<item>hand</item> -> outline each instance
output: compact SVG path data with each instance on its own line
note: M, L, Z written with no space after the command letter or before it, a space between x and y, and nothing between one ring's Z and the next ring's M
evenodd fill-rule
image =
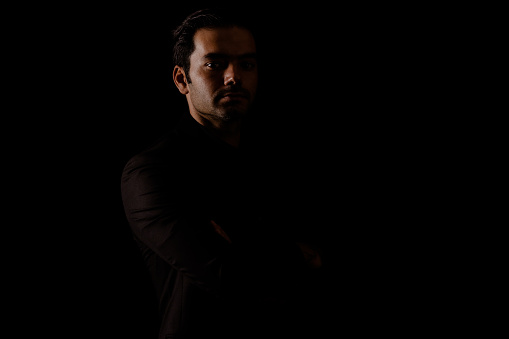
M313 248L309 245L305 243L300 242L296 242L299 247L301 251L304 256L306 265L311 268L314 269L320 268L322 265L322 260L319 251Z
M224 231L215 221L211 220L211 223L214 228L215 232L225 239L226 240L231 244L231 240L227 234Z

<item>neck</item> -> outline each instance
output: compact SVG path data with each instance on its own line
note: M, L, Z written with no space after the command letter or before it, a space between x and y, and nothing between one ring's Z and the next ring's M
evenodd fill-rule
M229 121L226 122L221 120L211 119L207 119L200 115L196 114L191 114L195 120L220 139L232 146L238 148L240 144L241 120Z
M227 143L236 148L239 148L240 144L240 130L237 130L232 133L224 134L218 134L218 137Z

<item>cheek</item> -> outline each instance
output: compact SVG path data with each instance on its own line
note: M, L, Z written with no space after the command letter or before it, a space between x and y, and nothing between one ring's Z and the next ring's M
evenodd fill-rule
M216 75L205 73L203 74L197 74L196 78L198 83L198 86L205 92L213 92L219 88L223 85L223 80L220 75Z
M206 81L202 78L195 78L190 86L190 90L192 98L195 103L199 102L204 103L211 101L216 90L216 88L210 82Z
M258 84L258 82L259 78L257 73L256 73L252 75L247 78L252 85L252 86L256 87Z
M258 86L258 82L257 78L255 79L251 79L245 82L244 87L250 91L250 92L254 94L256 91Z

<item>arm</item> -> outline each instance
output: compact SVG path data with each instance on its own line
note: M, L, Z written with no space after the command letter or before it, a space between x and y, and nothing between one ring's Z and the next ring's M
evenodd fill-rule
M304 257L304 261L307 267L314 269L320 268L322 265L322 259L319 250L313 247L306 243L302 242L297 242L297 245L301 251Z
M219 287L221 263L221 255L229 245L223 237L219 235L212 225L208 216L197 212L185 197L185 191L181 183L168 173L168 166L157 164L135 158L128 163L123 171L121 186L122 198L127 219L132 230L137 237L166 262L183 273L196 285L208 291L217 291Z

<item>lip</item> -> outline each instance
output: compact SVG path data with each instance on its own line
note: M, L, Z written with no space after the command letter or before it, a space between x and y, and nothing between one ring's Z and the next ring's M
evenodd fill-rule
M247 96L245 94L239 93L227 93L221 96L221 100L227 102L238 101L247 100Z
M230 92L232 93L227 93L222 96L222 97L239 98L246 98L247 96L239 92Z

